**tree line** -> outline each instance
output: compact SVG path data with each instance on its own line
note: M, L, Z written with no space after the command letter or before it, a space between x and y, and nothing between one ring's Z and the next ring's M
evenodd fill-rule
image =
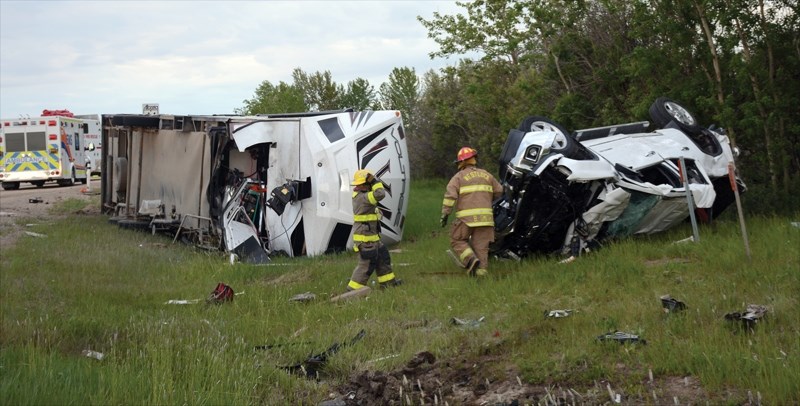
M292 73L292 83L264 81L238 112L248 114L341 109L396 109L402 111L409 144L413 177L445 177L453 173L451 162L458 147L469 144L480 151L483 166L493 170L509 129L514 128L528 115L546 116L573 130L648 119L648 106L659 96L668 96L689 108L702 123L720 125L742 152L737 164L749 185L761 194L780 197L781 202L800 191L800 85L800 23L797 0L478 0L457 3L462 11L454 15L435 13L429 18L417 17L439 47L430 57L463 57L455 66L419 74L412 67L396 67L378 89L362 78L338 85L327 71L309 74L298 68ZM481 56L474 59L466 58L467 53Z

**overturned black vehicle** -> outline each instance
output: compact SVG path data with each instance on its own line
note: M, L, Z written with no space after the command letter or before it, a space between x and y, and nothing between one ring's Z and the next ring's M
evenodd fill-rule
M717 216L735 200L729 173L733 173L733 159L739 153L732 148L724 129L700 126L693 114L676 102L661 96L651 105L649 113L655 129L646 121L579 130L571 133L558 124L544 117L529 117L509 133L500 158L500 180L506 192L494 204L496 240L491 247L492 254L501 257L518 258L535 254L559 254L576 256L609 239L660 232L687 220L693 207L699 221L707 221ZM745 191L745 184L734 174L737 190Z

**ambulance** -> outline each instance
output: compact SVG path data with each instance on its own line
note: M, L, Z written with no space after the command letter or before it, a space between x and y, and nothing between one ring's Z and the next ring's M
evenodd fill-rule
M87 142L88 139L99 139L100 131L100 121L96 119L75 117L69 110L43 110L41 117L10 119L0 119L0 181L4 190L12 190L19 189L21 183L29 183L41 188L46 182L54 181L63 186L71 186L77 182L86 183L92 169L87 168L101 167L101 162L94 162L91 157L98 146L93 142Z

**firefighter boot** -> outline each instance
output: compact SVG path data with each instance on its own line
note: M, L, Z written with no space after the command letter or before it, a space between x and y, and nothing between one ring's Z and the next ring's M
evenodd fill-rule
M392 279L392 280L385 282L379 284L380 289L383 290L387 288L388 287L395 287L399 286L403 284L403 280L396 278Z
M472 260L467 267L467 272L470 277L474 277L477 275L477 271L480 270L481 266L480 267L480 262L477 258L473 258Z

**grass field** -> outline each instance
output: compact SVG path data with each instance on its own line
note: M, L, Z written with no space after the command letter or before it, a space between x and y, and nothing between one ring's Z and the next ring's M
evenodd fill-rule
M276 257L268 267L229 263L226 256L172 243L168 237L119 229L102 216L73 215L31 228L47 238L22 237L12 248L1 247L0 404L317 404L357 386L359 376L383 382L382 397L366 398L367 390L352 392L364 404L385 403L390 393L399 394L394 404L511 402L548 404L552 403L697 404L799 404L800 392L800 229L790 223L798 218L747 218L752 260L745 255L738 223L732 215L700 229L700 243L672 244L692 234L689 226L658 235L620 241L566 265L551 257L491 263L489 280L469 279L447 258L448 238L437 222L444 182L420 181L413 185L404 241L393 249L394 270L406 284L349 302L331 303L328 297L343 292L356 261L354 253L298 259ZM336 343L346 343L363 329L367 335L330 356L318 379L308 379L282 370ZM751 303L769 306L768 319L749 332L722 318L726 313L743 310ZM240 293L231 304L165 304L169 299L203 299L221 281ZM623 345L597 342L596 336L618 330L640 335L648 344ZM664 314L659 297L667 293L689 305L686 312ZM408 370L409 361L424 350L437 358L427 371ZM315 293L318 299L306 305L288 300L303 291ZM570 318L544 318L544 310L575 309ZM102 361L83 355L87 349L104 354ZM65 212L75 212L76 203L67 200ZM475 323L453 326L453 317ZM375 378L381 371L390 376L388 381Z

